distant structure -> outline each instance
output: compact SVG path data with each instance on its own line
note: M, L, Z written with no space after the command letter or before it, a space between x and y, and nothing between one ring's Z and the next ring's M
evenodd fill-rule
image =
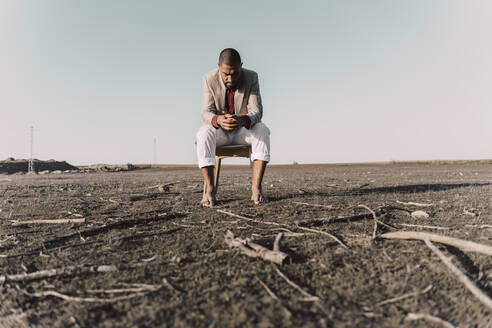
M33 132L33 126L31 126L30 129L30 158L28 164L28 174L34 174L37 172L35 172L33 156L33 141L34 137Z
M157 153L156 155L157 149L156 145L157 141L155 137L154 139L153 146L153 163L151 164L156 165L157 159L156 161L157 157Z

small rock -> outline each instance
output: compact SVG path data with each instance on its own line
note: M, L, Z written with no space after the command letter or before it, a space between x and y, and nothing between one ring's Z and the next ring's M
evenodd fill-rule
M472 216L474 217L479 215L480 213L477 209L473 208L464 208L463 211L464 214L467 215Z
M418 210L411 213L411 215L412 217L417 218L428 218L429 216L429 214L424 211L420 210Z
M170 189L169 185L162 185L158 187L158 191L161 192L166 192L170 191Z

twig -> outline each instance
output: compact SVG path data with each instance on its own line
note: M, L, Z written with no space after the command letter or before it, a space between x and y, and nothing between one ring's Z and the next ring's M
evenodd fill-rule
M309 228L300 226L298 226L299 229L312 232L321 234L329 236L331 238L341 245L341 246L345 248L350 248L345 244L339 239L335 236L327 232L319 230Z
M279 298L275 295L263 281L257 277L257 279L260 283L265 289L270 296L275 300L279 302L281 302Z
M410 321L423 319L435 323L441 324L443 327L448 328L455 328L455 326L448 322L438 317L427 314L421 313L408 313L406 318L404 319Z
M285 227L287 225L278 223L277 222L263 221L250 218L239 215L223 210L217 209L218 212L242 219L247 221L270 225L283 226Z
M303 289L288 278L281 272L275 264L272 264L272 265L278 274L290 285L299 291L302 295L306 297L310 300L315 301L321 301L321 299L319 297L312 295L304 290Z
M155 287L152 285L147 285L141 284L141 287L125 288L119 289L99 290L89 290L85 291L88 293L95 294L111 294L128 293L132 293L148 291Z
M409 224L399 223L399 225L407 227L414 227L425 228L439 230L449 230L452 228L447 227L431 226L425 225Z
M143 293L139 292L134 294L122 296L111 298L96 298L92 297L86 298L69 296L55 291L47 291L35 293L25 293L30 296L39 297L54 296L68 301L81 302L99 303L110 302L117 302L117 301L130 299L138 296L142 296L149 292L155 291L161 288L161 286L152 286L152 289L148 289Z
M492 225L465 225L465 227L473 228L484 229L492 229Z
M241 253L251 257L259 257L266 261L270 261L278 264L282 264L289 255L280 251L270 250L260 245L256 244L249 239L245 240L239 238L235 238L233 233L229 229L225 236L225 241L228 246L232 248L236 247L240 249Z
M292 203L303 205L316 207L320 207L329 209L333 209L333 206L331 205L314 204L312 204L303 202L299 202L295 201Z
M377 229L378 219L375 212L367 206L362 204L359 204L358 207L364 208L368 210L371 214L373 217L374 221L374 225L372 237L374 240L376 237Z
M150 262L156 259L157 257L157 255L155 255L150 258L148 258L142 259L142 262Z
M70 266L56 269L44 270L28 273L9 275L0 276L0 285L6 282L22 282L35 280L47 278L57 276L67 276L86 273L114 272L119 270L113 265L95 265L93 266Z
M485 245L456 238L450 237L429 233L424 232L408 231L401 231L397 232L386 233L381 235L382 238L391 239L405 239L428 240L445 244L459 248L463 250L468 251L476 252L488 255L492 255L492 247Z
M85 218L80 218L82 219L44 219L34 220L18 221L12 222L12 225L15 226L31 224L55 224L76 223L83 223L85 222Z
M395 201L398 203L404 205L414 206L423 207L433 206L435 204L429 203L428 204L426 203L409 202L404 202L397 200Z
M97 227L86 229L69 234L53 238L43 241L44 244L52 244L60 242L76 237L84 237L94 235L99 233L108 231L115 228L120 228L157 221L181 217L185 215L181 214L173 214L167 215L164 213L155 217L142 219L143 218L137 219L123 220L108 224Z
M37 255L41 255L42 252L46 253L51 252L57 251L68 248L86 246L96 244L105 243L109 243L124 240L130 240L152 236L171 233L182 229L180 228L169 229L169 230L153 232L127 236L120 237L101 240L96 240L80 243L66 245L50 248L40 248L20 253L12 254L8 255L0 254L0 258L13 258L22 256Z
M291 317L291 312L283 305L281 300L277 297L263 281L257 277L256 277L257 279L264 288L271 298L272 297L275 301L279 302L280 305L285 312L288 317Z
M320 225L334 223L339 222L343 222L358 221L364 219L370 218L372 216L369 214L364 214L360 215L357 215L345 217L323 218L300 220L295 221L296 225L301 226L318 226Z
M429 239L424 239L426 244L444 263L457 277L469 290L472 294L476 296L480 301L490 309L492 309L492 300L484 293L464 274L452 263L450 259L445 256L437 247L435 247Z
M283 234L281 231L280 233L278 233L274 241L273 250L274 251L279 252L280 250L279 245L281 238L282 240Z
M284 231L283 236L288 237L298 237L307 235L311 235L310 234L294 232L288 229L284 228L274 228L270 230L277 231Z
M182 291L171 284L167 279L168 278L163 277L162 280L163 284L170 289L180 293L182 293Z
M432 287L432 285L428 285L424 290L415 292L407 293L398 297L393 298L383 301L376 303L376 306L379 306L387 304L396 302L404 299L409 297L416 296L421 295L419 294L424 294L429 291Z

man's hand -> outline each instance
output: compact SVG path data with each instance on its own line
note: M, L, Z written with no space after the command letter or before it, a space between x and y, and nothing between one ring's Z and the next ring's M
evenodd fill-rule
M226 115L219 115L217 118L217 124L225 130L228 131L232 131L245 125L246 124L246 120L244 116L240 116L228 114L224 114Z

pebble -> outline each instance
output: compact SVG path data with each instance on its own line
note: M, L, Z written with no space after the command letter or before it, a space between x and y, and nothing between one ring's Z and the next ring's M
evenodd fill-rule
M424 211L420 210L418 210L411 213L411 215L412 217L417 218L429 218L429 214Z

